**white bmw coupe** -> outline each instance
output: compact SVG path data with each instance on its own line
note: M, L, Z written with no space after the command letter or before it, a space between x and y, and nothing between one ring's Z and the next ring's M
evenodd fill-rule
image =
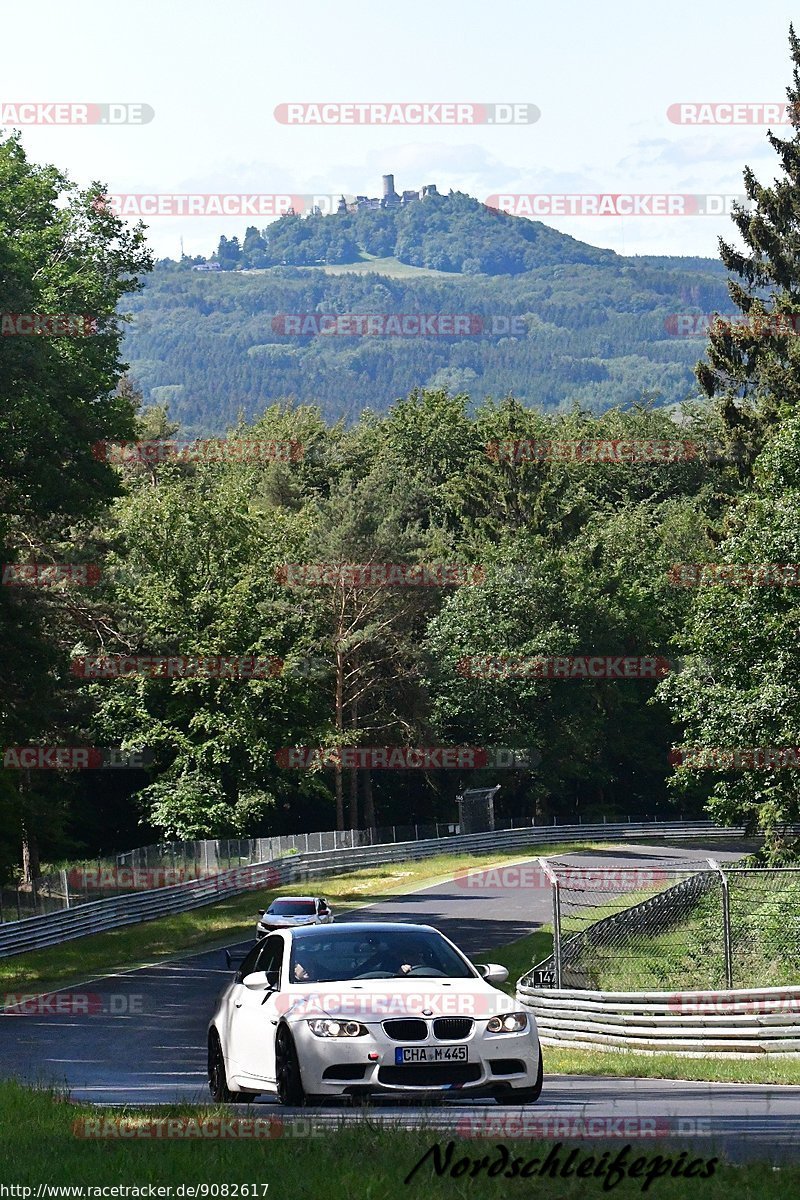
M475 965L437 929L423 925L353 922L282 930L267 935L253 947L221 995L208 1029L208 1072L210 1092L216 1101L245 1101L260 1093L270 1094L286 1105L296 1106L330 1097L381 1095L441 1095L446 1098L493 1097L502 1104L528 1104L539 1098L542 1085L542 1056L533 1015L492 985L508 979L504 966Z

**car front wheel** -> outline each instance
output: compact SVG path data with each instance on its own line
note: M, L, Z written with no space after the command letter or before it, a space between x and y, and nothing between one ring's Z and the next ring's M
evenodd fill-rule
M286 1027L282 1026L278 1030L276 1038L276 1079L278 1100L283 1105L295 1107L303 1106L306 1101L306 1095L303 1087L298 1056L293 1038Z
M239 1098L239 1094L229 1090L227 1079L223 1054L219 1036L216 1030L212 1030L209 1035L208 1044L208 1072L209 1090L214 1101L222 1103L233 1102Z
M537 1077L534 1087L525 1089L510 1089L496 1097L496 1103L503 1105L518 1105L534 1103L539 1099L542 1090L543 1080L543 1062L542 1053L540 1047Z

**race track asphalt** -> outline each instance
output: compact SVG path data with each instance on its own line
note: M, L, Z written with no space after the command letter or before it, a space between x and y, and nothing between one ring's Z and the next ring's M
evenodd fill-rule
M73 1098L100 1104L206 1103L208 1097L205 1073L206 1026L217 996L231 975L220 949L84 982L52 1001L64 1011L41 1015L2 1014L0 1025L0 1076L68 1087ZM546 1076L541 1100L528 1110L508 1109L478 1101L417 1109L392 1103L370 1106L369 1120L411 1125L424 1121L441 1129L464 1132L489 1120L486 1130L502 1141L504 1129L558 1139L574 1137L579 1129L606 1130L615 1141L633 1129L633 1136L695 1138L705 1147L721 1145L731 1158L800 1159L800 1088L574 1076ZM435 925L472 956L517 939L552 917L549 889L533 884L538 873L526 870L477 879L468 876L402 896L388 896L345 916L347 920L412 921ZM585 868L657 869L666 865L698 867L707 855L726 862L737 858L745 848L710 844L702 846L627 845L562 856L560 861ZM314 1119L327 1124L364 1119L360 1110L336 1107L322 1109ZM308 1125L309 1113L280 1110L288 1131L293 1121ZM258 1099L253 1109L275 1112L274 1103ZM522 1111L526 1125L513 1124Z

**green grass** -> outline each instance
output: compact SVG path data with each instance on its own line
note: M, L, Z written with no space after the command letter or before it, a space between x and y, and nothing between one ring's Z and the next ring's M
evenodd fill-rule
M363 260L351 263L294 267L299 270L320 270L330 275L377 273L394 278L433 277L452 280L462 280L466 277L457 272L446 272L435 269L418 267L404 263L392 256L384 257L373 256L363 253Z
M56 946L0 960L0 990L17 994L34 990L44 992L82 982L99 975L113 973L164 960L172 956L235 943L253 935L258 906L268 904L272 897L283 893L318 892L329 897L336 910L369 904L393 894L403 894L453 877L474 868L526 860L541 854L555 854L586 848L579 843L559 846L519 848L499 853L476 855L445 854L424 860L387 864L283 887L273 891L254 891L194 910L66 942Z
M510 976L506 984L501 985L501 989L514 996L518 979L529 971L534 964L552 954L553 946L552 930L548 927L543 926L535 932L504 946L487 951L477 956L476 960L484 963L493 962L507 967Z
M800 1085L800 1059L776 1059L771 1054L755 1059L736 1059L684 1058L669 1054L642 1055L627 1051L590 1051L563 1049L551 1046L543 1046L544 1070L550 1073L635 1078L664 1079L726 1083Z
M65 1102L65 1095L24 1088L14 1083L0 1083L0 1128L3 1134L3 1182L35 1189L38 1184L97 1186L170 1186L212 1183L257 1185L248 1195L267 1200L394 1200L415 1195L429 1200L537 1195L545 1200L580 1200L587 1196L605 1196L602 1178L503 1178L502 1173L487 1178L486 1168L498 1159L498 1142L506 1145L511 1159L545 1158L553 1144L493 1135L490 1140L456 1139L451 1164L465 1156L474 1161L487 1157L478 1177L436 1175L430 1157L406 1185L403 1181L436 1142L445 1154L449 1137L447 1133L390 1131L370 1124L368 1115L361 1126L337 1129L310 1137L274 1136L270 1139L168 1140L163 1138L87 1139L76 1136L72 1125L85 1119L126 1117L130 1127L149 1118L147 1110L97 1109ZM783 1200L800 1181L800 1166L789 1165L776 1172L765 1162L736 1167L722 1162L710 1179L658 1178L645 1194L664 1200L728 1200ZM626 1153L628 1163L641 1156L651 1164L658 1153L677 1161L678 1149L635 1140ZM224 1109L178 1107L151 1114L159 1119L184 1115L199 1121L214 1116L231 1116ZM574 1165L592 1156L596 1165L604 1148L615 1157L625 1144L619 1139L603 1148L596 1142L578 1142ZM612 1192L623 1199L642 1195L644 1178L623 1180ZM707 1160L713 1152L704 1142L694 1142L689 1156ZM562 1147L559 1153L562 1165L570 1150Z

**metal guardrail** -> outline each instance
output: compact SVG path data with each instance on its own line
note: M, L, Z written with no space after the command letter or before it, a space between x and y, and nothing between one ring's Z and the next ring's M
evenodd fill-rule
M476 853L576 841L600 842L662 838L679 840L703 838L742 838L742 827L722 828L706 821L662 823L638 822L558 826L530 826L482 833L385 844L282 856L272 862L234 868L216 875L171 886L79 904L63 911L0 924L0 958L100 932L188 910L248 891L271 888L281 884L351 871L367 866L423 859L446 853Z
M764 1055L800 1056L800 987L681 992L628 992L610 993L601 991L537 989L520 980L517 986L517 1000L535 1015L542 1044L562 1048L600 1051L623 1050L647 1054L670 1052L682 1057L758 1058Z

